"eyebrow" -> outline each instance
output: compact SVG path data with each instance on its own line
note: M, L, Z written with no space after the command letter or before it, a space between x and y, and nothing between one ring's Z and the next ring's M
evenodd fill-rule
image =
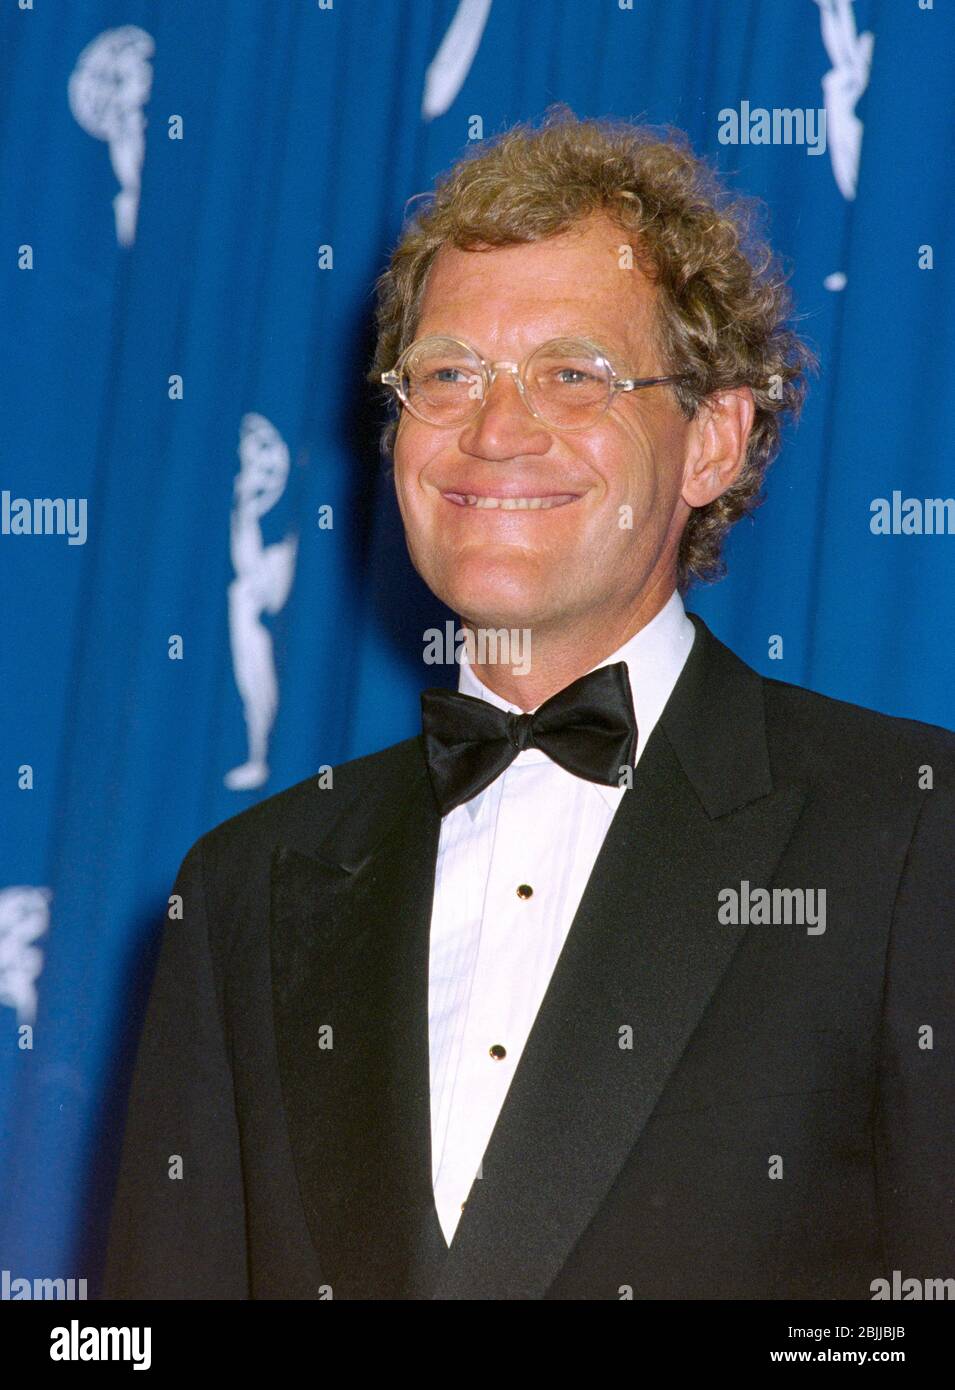
M619 375L626 376L629 371L627 359L621 350L596 333L584 328L577 328L551 334L551 338L542 338L540 343L556 340L584 340L604 356ZM447 330L430 330L425 336L451 337L460 341L469 342L469 335Z
M560 337L584 339L600 352L621 375L625 375L628 369L626 359L620 350L596 334L585 331L556 335Z

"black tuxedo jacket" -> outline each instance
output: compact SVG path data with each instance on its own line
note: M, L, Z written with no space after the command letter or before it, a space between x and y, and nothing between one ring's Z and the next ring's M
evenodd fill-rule
M335 768L333 789L310 778L208 832L187 854L176 886L184 917L167 921L132 1088L103 1292L109 1297L350 1299L870 1298L874 1278L955 1276L955 736L940 728L888 717L757 675L691 614L697 633L692 651L611 824L449 1249L433 1204L429 1119L428 946L439 825L419 737ZM719 893L756 887L826 890L826 931L812 934L805 925L720 924Z

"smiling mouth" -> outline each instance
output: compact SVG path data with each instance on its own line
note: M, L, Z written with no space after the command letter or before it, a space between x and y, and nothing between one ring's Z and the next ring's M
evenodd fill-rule
M496 496L443 492L442 497L458 506L486 510L544 510L565 505L578 500L577 494L566 494L539 496Z

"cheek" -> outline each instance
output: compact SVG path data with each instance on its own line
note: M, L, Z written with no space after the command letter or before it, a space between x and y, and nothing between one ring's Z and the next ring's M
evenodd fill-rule
M397 502L403 524L410 538L434 530L434 509L430 496L422 487L420 477L421 473L420 456L408 447L409 440L405 437L400 446L397 441L393 452L394 470L394 483Z
M587 543L605 556L641 551L656 533L659 526L665 526L670 507L669 462L643 431L629 429L617 432L589 454L591 465L603 482L603 491L600 501L591 516Z
M613 442L604 455L603 470L608 482L608 490L619 501L632 505L635 511L645 512L654 508L670 484L674 466L672 442L647 428L640 428L631 423Z
M648 469L643 443L629 434L623 437L616 430L613 435L601 441L588 451L587 458L593 472L601 481L599 510L606 509L615 513L619 507L625 504L632 506L635 511L646 503Z
M415 454L408 447L407 437L399 429L399 434L396 438L392 452L395 487L400 503L404 503L411 496L415 470L411 464Z

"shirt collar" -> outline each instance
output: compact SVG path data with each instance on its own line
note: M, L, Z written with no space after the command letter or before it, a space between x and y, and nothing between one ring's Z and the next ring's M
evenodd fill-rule
M675 589L668 601L652 619L614 652L591 669L623 661L627 664L638 734L636 764L682 670L695 638L695 630L687 615L679 592ZM484 685L475 674L468 661L466 649L463 644L460 651L459 692L485 700L503 710L520 713L520 707L508 702ZM593 783L612 809L617 807L622 788ZM547 755L538 749L526 749L514 758L515 763L546 760ZM465 803L474 815L479 796Z

